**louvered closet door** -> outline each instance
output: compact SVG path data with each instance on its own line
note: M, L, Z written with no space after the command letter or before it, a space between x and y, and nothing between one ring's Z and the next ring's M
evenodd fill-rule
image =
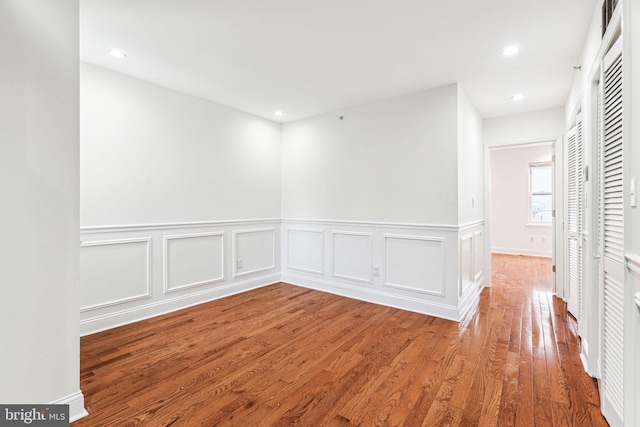
M580 322L581 317L582 301L582 250L582 205L582 128L581 115L577 116L575 127L570 130L567 135L567 283L567 306L570 313Z
M602 356L603 413L613 426L623 421L623 386L624 382L623 363L623 287L624 280L623 199L623 152L622 125L623 121L622 100L622 66L621 43L620 39L607 55L604 63L603 130L604 137L603 146L603 175L601 184L603 201L603 269Z
M602 77L597 83L597 129L596 150L593 154L594 161L593 166L594 172L592 176L594 187L595 216L592 224L594 239L593 252L592 275L595 289L599 291L594 299L592 309L596 313L602 313L602 284L604 280L602 263L603 245L603 217L604 213L603 182L603 147L604 143L603 136L603 118L602 110L603 88ZM600 356L602 339L600 324L598 324L597 339L597 347L594 353L598 355L597 377L600 377L601 367L601 360Z

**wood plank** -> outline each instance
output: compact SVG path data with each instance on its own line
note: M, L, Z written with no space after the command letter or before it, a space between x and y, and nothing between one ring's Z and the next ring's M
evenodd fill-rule
M583 370L579 356L580 343L574 319L566 313L566 305L551 294L550 261L543 258L493 255L492 288L483 289L478 307L459 323L328 294L281 283L81 338L81 384L89 416L76 422L74 426L180 425L227 426L280 426L289 425L330 426L381 425L393 426L476 425L486 426L571 425L607 426L600 412L597 385Z

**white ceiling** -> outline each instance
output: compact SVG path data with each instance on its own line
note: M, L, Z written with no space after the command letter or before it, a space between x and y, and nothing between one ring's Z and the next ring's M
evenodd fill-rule
M290 121L456 82L460 82L481 115L486 118L561 106L565 102L597 0L215 0L80 0L81 60L276 121ZM512 44L518 45L521 51L513 57L501 56L501 49ZM122 49L128 57L118 61L108 54L112 48ZM514 102L509 98L518 91L526 95L522 101ZM277 108L286 112L281 119L273 115Z

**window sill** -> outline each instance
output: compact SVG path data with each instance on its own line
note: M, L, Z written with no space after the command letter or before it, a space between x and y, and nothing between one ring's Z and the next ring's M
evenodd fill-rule
M550 228L552 227L552 223L528 223L524 225L528 226L526 227L541 228Z

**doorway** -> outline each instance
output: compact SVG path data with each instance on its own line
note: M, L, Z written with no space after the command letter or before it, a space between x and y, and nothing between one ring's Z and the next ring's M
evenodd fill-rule
M554 248L554 221L553 214L555 190L554 185L554 141L494 147L490 149L490 193L491 253L496 253L553 258Z

